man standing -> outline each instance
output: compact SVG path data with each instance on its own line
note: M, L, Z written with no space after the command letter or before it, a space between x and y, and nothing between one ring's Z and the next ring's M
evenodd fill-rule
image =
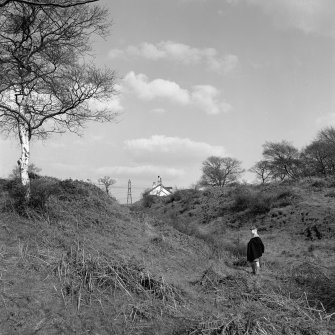
M256 275L257 274L259 273L260 265L260 259L262 255L264 252L264 246L262 241L258 234L257 229L257 227L253 226L251 228L251 232L253 236L248 243L247 248L247 259L252 269L252 273Z

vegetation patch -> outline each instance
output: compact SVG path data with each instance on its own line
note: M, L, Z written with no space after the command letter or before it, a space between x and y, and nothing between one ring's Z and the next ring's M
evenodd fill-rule
M175 287L165 282L163 278L157 279L142 267L137 264L108 258L104 255L98 254L96 256L84 249L78 244L76 248L71 248L69 252L64 256L61 259L54 271L61 283L61 293L64 299L65 304L75 299L79 311L81 304L90 304L92 299L104 300L104 297L111 297L114 291L120 291L127 295L129 298L134 299L134 295L140 296L142 299L152 297L161 300L169 305L174 306L183 302L182 292Z

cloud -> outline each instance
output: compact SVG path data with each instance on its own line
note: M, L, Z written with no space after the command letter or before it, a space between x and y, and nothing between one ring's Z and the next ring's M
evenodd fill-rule
M175 82L162 79L155 79L151 81L149 79L145 74L136 74L132 71L126 75L123 82L125 91L132 92L140 99L150 101L160 98L167 99L171 102L185 106L192 106L200 109L204 111L208 114L218 114L222 112L227 112L233 107L223 99L219 90L213 86L209 85L200 85L194 86L189 90L183 88Z
M156 44L144 42L137 46L128 46L125 50L117 49L112 49L109 54L113 58L125 57L125 55L145 58L153 61L164 60L176 61L188 65L199 65L203 64L210 70L226 73L233 71L238 65L239 61L237 55L229 54L221 56L215 48L197 48L181 43L170 41L162 41Z
M166 98L174 101L181 104L188 104L190 99L189 94L187 90L181 88L177 83L170 81L162 79L156 79L150 82L149 81L147 76L143 74L139 74L137 75L133 72L129 72L124 79L124 83L126 83L127 87L131 88L137 96L141 99L149 101L158 98Z
M157 165L141 165L139 166L121 166L101 167L96 170L98 175L112 175L116 177L124 177L128 178L133 176L138 177L148 177L152 178L152 176L163 175L168 178L176 178L181 177L185 175L185 171L183 169L163 166Z
M228 112L232 108L231 105L224 101L220 101L219 98L220 93L218 89L210 85L197 85L196 87L195 85L191 94L194 104L199 106L201 109L205 110L209 114L218 114L223 111L224 112Z
M161 135L154 135L148 138L143 138L133 139L125 141L125 148L134 159L136 161L147 162L151 162L154 160L162 164L162 163L175 166L182 165L187 165L199 162L199 163L210 155L222 156L226 155L226 150L221 146L216 146L203 142L194 141L188 138L172 137Z
M335 2L332 0L226 0L227 2L232 4L243 3L243 2L261 8L267 15L271 16L276 26L284 29L291 28L295 28L300 30L307 34L312 33L335 36L335 23L334 19L335 11Z
M87 165L83 164L69 164L57 162L53 162L52 165L52 167L56 170L58 170L72 173L75 172L84 171L87 169Z
M334 125L335 123L335 113L328 113L328 114L321 116L316 119L316 124L318 124L320 126L325 126Z
M91 99L88 101L89 109L90 107L93 111L106 110L111 110L114 112L119 112L123 110L124 108L122 105L121 100L121 96L117 94L113 95L110 99L102 101L95 99ZM118 93L119 92L123 89L120 85L116 85L116 89Z

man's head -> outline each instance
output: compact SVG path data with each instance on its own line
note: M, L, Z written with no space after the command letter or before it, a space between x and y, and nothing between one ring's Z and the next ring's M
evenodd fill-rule
M257 236L258 235L257 228L254 224L253 226L251 226L250 230L251 228L251 232L253 236Z

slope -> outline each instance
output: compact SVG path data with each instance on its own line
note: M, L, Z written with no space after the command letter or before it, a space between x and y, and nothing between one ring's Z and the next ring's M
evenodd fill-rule
M296 254L289 255L293 266L288 274L280 268L288 259L281 251L281 245L277 245L277 234L287 234L281 225L271 228L271 218L277 222L284 220L284 212L277 218L271 215L280 209L273 208L266 214L258 214L253 218L262 223L264 240L277 246L269 252L260 277L252 277L243 259L244 244L248 237L244 226L251 217L246 210L229 214L228 207L204 224L199 206L212 201L209 194L201 194L202 200L192 207L193 214L171 214L168 206L180 208L177 200L166 199L166 203L144 211L142 207L129 208L119 205L92 184L71 180L61 181L51 178L39 178L32 182L32 199L29 206L23 205L19 186L12 181L1 181L0 241L1 245L0 261L1 281L0 318L0 334L230 334L332 334L334 330L332 322L333 305L331 301L333 285L330 268L324 271L313 261L296 262ZM329 246L327 238L305 243L305 235L292 235L292 241L299 241L304 249L314 245L308 255L324 255L322 244ZM310 210L312 198L295 198L295 202L281 210L288 214L297 206L292 216L292 222L302 207ZM316 280L322 284L323 294L311 289ZM227 196L225 203L234 203L232 195ZM324 202L320 200L319 209L322 214Z

